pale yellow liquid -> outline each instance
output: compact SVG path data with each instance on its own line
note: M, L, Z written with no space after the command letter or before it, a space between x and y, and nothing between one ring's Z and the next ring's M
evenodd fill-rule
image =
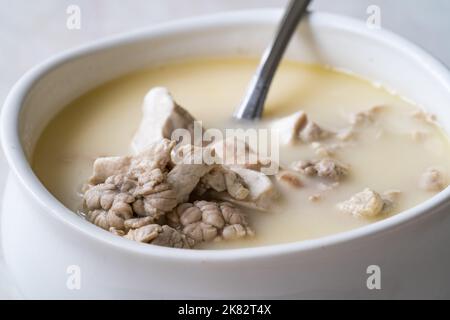
M267 245L320 237L367 225L374 220L358 219L338 211L335 205L367 187L381 193L390 189L397 189L403 192L394 214L410 208L432 197L433 193L423 191L418 188L419 176L429 167L437 167L448 175L450 167L450 148L447 138L438 128L410 117L417 107L364 80L342 73L316 66L309 66L287 61L281 67L273 84L267 106L266 117L277 117L303 110L316 122L327 129L338 130L347 127L349 113L368 109L376 105L388 106L377 122L360 136L356 145L338 152L335 157L351 166L351 175L336 189L326 194L320 202L312 203L307 198L318 191L309 186L296 190L285 190L283 199L268 213L250 213L250 221L256 233L255 239L233 242L209 244L208 248L224 248ZM97 157L123 155L128 154L131 139L140 122L143 97L153 86L167 86L179 104L187 109L208 128L223 128L238 105L257 64L255 59L206 59L176 63L135 73L111 82L96 89L67 106L45 129L35 149L33 167L38 176L51 193L70 209L77 211L81 205L80 189L92 173L92 164ZM296 160L307 160L315 157L311 146L299 146L281 149L281 162L286 165ZM426 138L420 142L415 142L410 135L415 130L426 131Z

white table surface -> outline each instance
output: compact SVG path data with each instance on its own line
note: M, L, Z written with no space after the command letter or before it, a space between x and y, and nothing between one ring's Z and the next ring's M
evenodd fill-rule
M0 102L2 103L12 85L29 68L52 55L66 49L110 35L120 33L174 19L223 11L265 7L283 7L288 0L109 0L42 0L38 1L20 0L0 0ZM382 27L398 33L422 46L445 63L450 66L450 43L449 39L450 29L450 0L315 0L312 6L313 10L325 11L343 14L366 20L368 16L366 12L369 5L377 5L381 8ZM20 298L7 274L7 271L1 261L0 254L0 299ZM66 27L66 10L69 5L78 5L81 10L81 29L69 31ZM3 156L0 150L0 194L7 171Z

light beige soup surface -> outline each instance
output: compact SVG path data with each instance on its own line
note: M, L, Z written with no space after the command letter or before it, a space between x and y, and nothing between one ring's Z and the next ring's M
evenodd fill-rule
M253 238L240 241L209 244L208 248L223 248L257 246L295 241L320 237L360 227L375 221L356 217L338 211L336 205L368 187L380 193L393 189L401 190L402 194L394 214L410 208L432 197L434 193L421 190L418 186L420 175L429 167L438 168L447 175L450 171L450 147L447 138L439 128L411 116L417 107L386 91L356 77L317 66L310 66L286 61L277 74L268 102L266 117L281 117L303 109L313 120L326 129L337 130L348 127L348 114L365 110L378 105L387 106L376 123L368 128L355 145L337 152L336 157L351 166L351 174L339 187L328 193L318 202L312 202L307 199L318 190L303 188L284 191L284 200L274 206L270 213L250 213L250 222L257 235ZM51 193L75 213L81 206L80 189L91 175L93 162L98 157L130 154L129 144L141 120L141 108L143 99L148 90L156 86L164 86L170 89L177 102L188 110L208 128L224 128L243 95L257 64L255 59L206 59L174 63L132 74L101 86L67 106L45 129L35 149L33 167L38 176ZM295 160L307 160L315 157L310 145L297 145L282 149L281 164L288 165ZM413 139L415 131L422 139Z

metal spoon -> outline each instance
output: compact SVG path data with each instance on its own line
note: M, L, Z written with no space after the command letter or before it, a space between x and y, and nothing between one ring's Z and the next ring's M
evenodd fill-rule
M275 38L271 44L264 53L259 67L251 82L244 100L234 116L236 118L250 120L260 119L263 113L264 106L269 90L272 81L276 71L293 34L306 10L312 0L291 0L278 30Z

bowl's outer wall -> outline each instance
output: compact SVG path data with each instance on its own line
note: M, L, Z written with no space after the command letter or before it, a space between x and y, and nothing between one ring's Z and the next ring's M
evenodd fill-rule
M23 166L17 169L9 156L10 164L15 171L8 179L2 217L2 241L6 260L24 295L30 298L399 298L437 298L450 297L450 253L446 246L450 237L450 219L447 206L442 205L398 226L349 241L319 246L310 250L293 250L245 257L221 259L178 259L172 255L151 254L157 249L147 246L148 253L133 251L98 239L112 236L82 220L66 210L49 195L31 173L25 174ZM28 158L39 134L48 122L66 103L104 81L151 64L188 57L230 55L255 55L261 52L271 37L279 16L279 11L263 11L219 16L176 24L95 45L73 54L55 59L48 65L35 70L29 78L38 79L22 98L19 90L12 93L7 110L21 107L19 131L22 145ZM366 77L384 83L425 106L438 115L444 128L450 128L449 85L448 74L438 68L428 57L405 46L394 36L380 32L366 30L363 24L329 15L314 14L303 24L288 51L288 58L317 63L322 63L349 70ZM369 276L366 271L371 264L381 267L381 290L369 290L366 282ZM80 290L71 290L70 282L73 278L71 266L79 267L81 274ZM4 129L2 138L7 155L13 153L10 140L10 129ZM223 256L233 257L233 253L224 251ZM88 229L92 236L83 234ZM408 73L408 82L403 78Z
M445 212L446 208L415 223L407 224L396 230L340 245L288 255L214 262L202 261L190 262L168 261L163 258L141 255L115 248L89 237L81 238L78 232L45 213L32 198L23 193L23 189L15 178L9 177L6 192L7 200L3 207L2 233L5 257L25 297L29 298L86 299L100 298L119 299L216 299L309 298L316 299L368 298L449 298L450 294L448 273L450 262L448 249L450 218ZM367 268L373 265L379 266L381 271L381 290L369 290L367 286ZM72 290L70 284L73 274L72 265L80 270L80 290Z

